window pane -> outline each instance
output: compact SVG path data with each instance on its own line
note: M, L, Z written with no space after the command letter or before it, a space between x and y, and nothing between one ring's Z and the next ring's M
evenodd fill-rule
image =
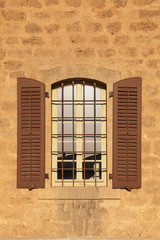
M85 179L91 179L89 180L95 179L95 163L93 162L85 162ZM97 179L101 179L101 164L102 163L98 162L96 164L96 177ZM82 177L84 180L84 161L82 164L83 171L82 173Z
M85 88L85 100L94 100L94 88L91 86L86 85Z
M73 179L73 163L71 162L63 162L63 179ZM58 162L57 165L58 170L57 173L57 179L62 179L62 162ZM74 163L74 170L75 168L74 173L74 179L76 179L76 163Z
M96 100L101 100L101 89L100 88L96 88Z
M94 105L85 105L85 117L94 117Z
M70 86L64 86L63 94L64 93L63 99L66 100L72 100L72 85L68 85Z

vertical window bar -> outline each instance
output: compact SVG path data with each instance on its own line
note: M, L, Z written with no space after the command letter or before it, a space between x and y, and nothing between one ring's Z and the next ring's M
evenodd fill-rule
M96 83L94 83L94 146L95 160L95 187L96 185Z
M84 150L83 149L84 153L84 164L83 162L84 166L83 164L84 168L84 187L85 185L85 81L83 81L83 136Z
M62 91L62 187L63 185L63 177L64 179L63 174L63 144L64 146L63 139L63 131L64 133L63 124L63 102L64 98L63 100L64 94L63 96L64 85L65 84L61 83Z
M73 187L74 185L74 81L72 81L72 112L73 110L72 116L73 130Z

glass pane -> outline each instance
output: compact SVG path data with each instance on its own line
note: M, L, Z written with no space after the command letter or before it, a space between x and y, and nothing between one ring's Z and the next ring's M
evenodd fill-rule
M89 180L94 179L95 179L95 163L93 162L85 162L85 179L91 179ZM96 164L96 177L97 179L101 179L101 164L102 163L98 162ZM83 171L82 173L82 177L84 180L84 161L82 164Z
M57 105L57 117L62 117L62 105Z
M94 117L94 105L85 105L85 117Z
M89 122L85 122L85 134L94 134L94 122L90 123Z
M63 92L64 94L63 99L66 100L72 100L72 85L68 85L70 86L64 86Z
M101 105L96 105L96 117L101 117Z
M73 163L71 162L63 162L63 179L73 179ZM57 179L62 179L62 163L60 162L58 162L57 165L58 170L57 175ZM76 179L76 163L74 163L74 170L75 168L74 173L74 179Z
M100 88L96 88L96 100L101 100L101 89Z
M86 85L85 88L85 100L94 100L94 88L91 86Z
M58 88L57 91L57 100L62 100L62 88Z
M101 134L101 123L100 122L96 122L96 134Z
M73 123L71 122L65 122L63 123L64 129L64 134L72 134L73 132Z
M72 117L72 105L64 105L63 112L64 110L63 114L64 118L67 117Z

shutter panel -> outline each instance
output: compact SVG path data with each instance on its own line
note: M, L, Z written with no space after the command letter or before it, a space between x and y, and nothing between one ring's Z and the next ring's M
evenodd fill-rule
M18 123L17 130L17 188L28 188L32 187L37 188L45 188L45 85L38 81L32 79L24 78L18 78L17 83L17 125Z
M141 188L141 90L142 82L141 78L128 78L115 83L113 91L113 188Z

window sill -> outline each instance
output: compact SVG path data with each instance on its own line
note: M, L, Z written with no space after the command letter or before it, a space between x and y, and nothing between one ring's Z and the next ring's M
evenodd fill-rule
M118 189L113 189L109 187L70 187L64 186L66 187L54 187L43 189L38 189L38 200L120 200L120 190Z

